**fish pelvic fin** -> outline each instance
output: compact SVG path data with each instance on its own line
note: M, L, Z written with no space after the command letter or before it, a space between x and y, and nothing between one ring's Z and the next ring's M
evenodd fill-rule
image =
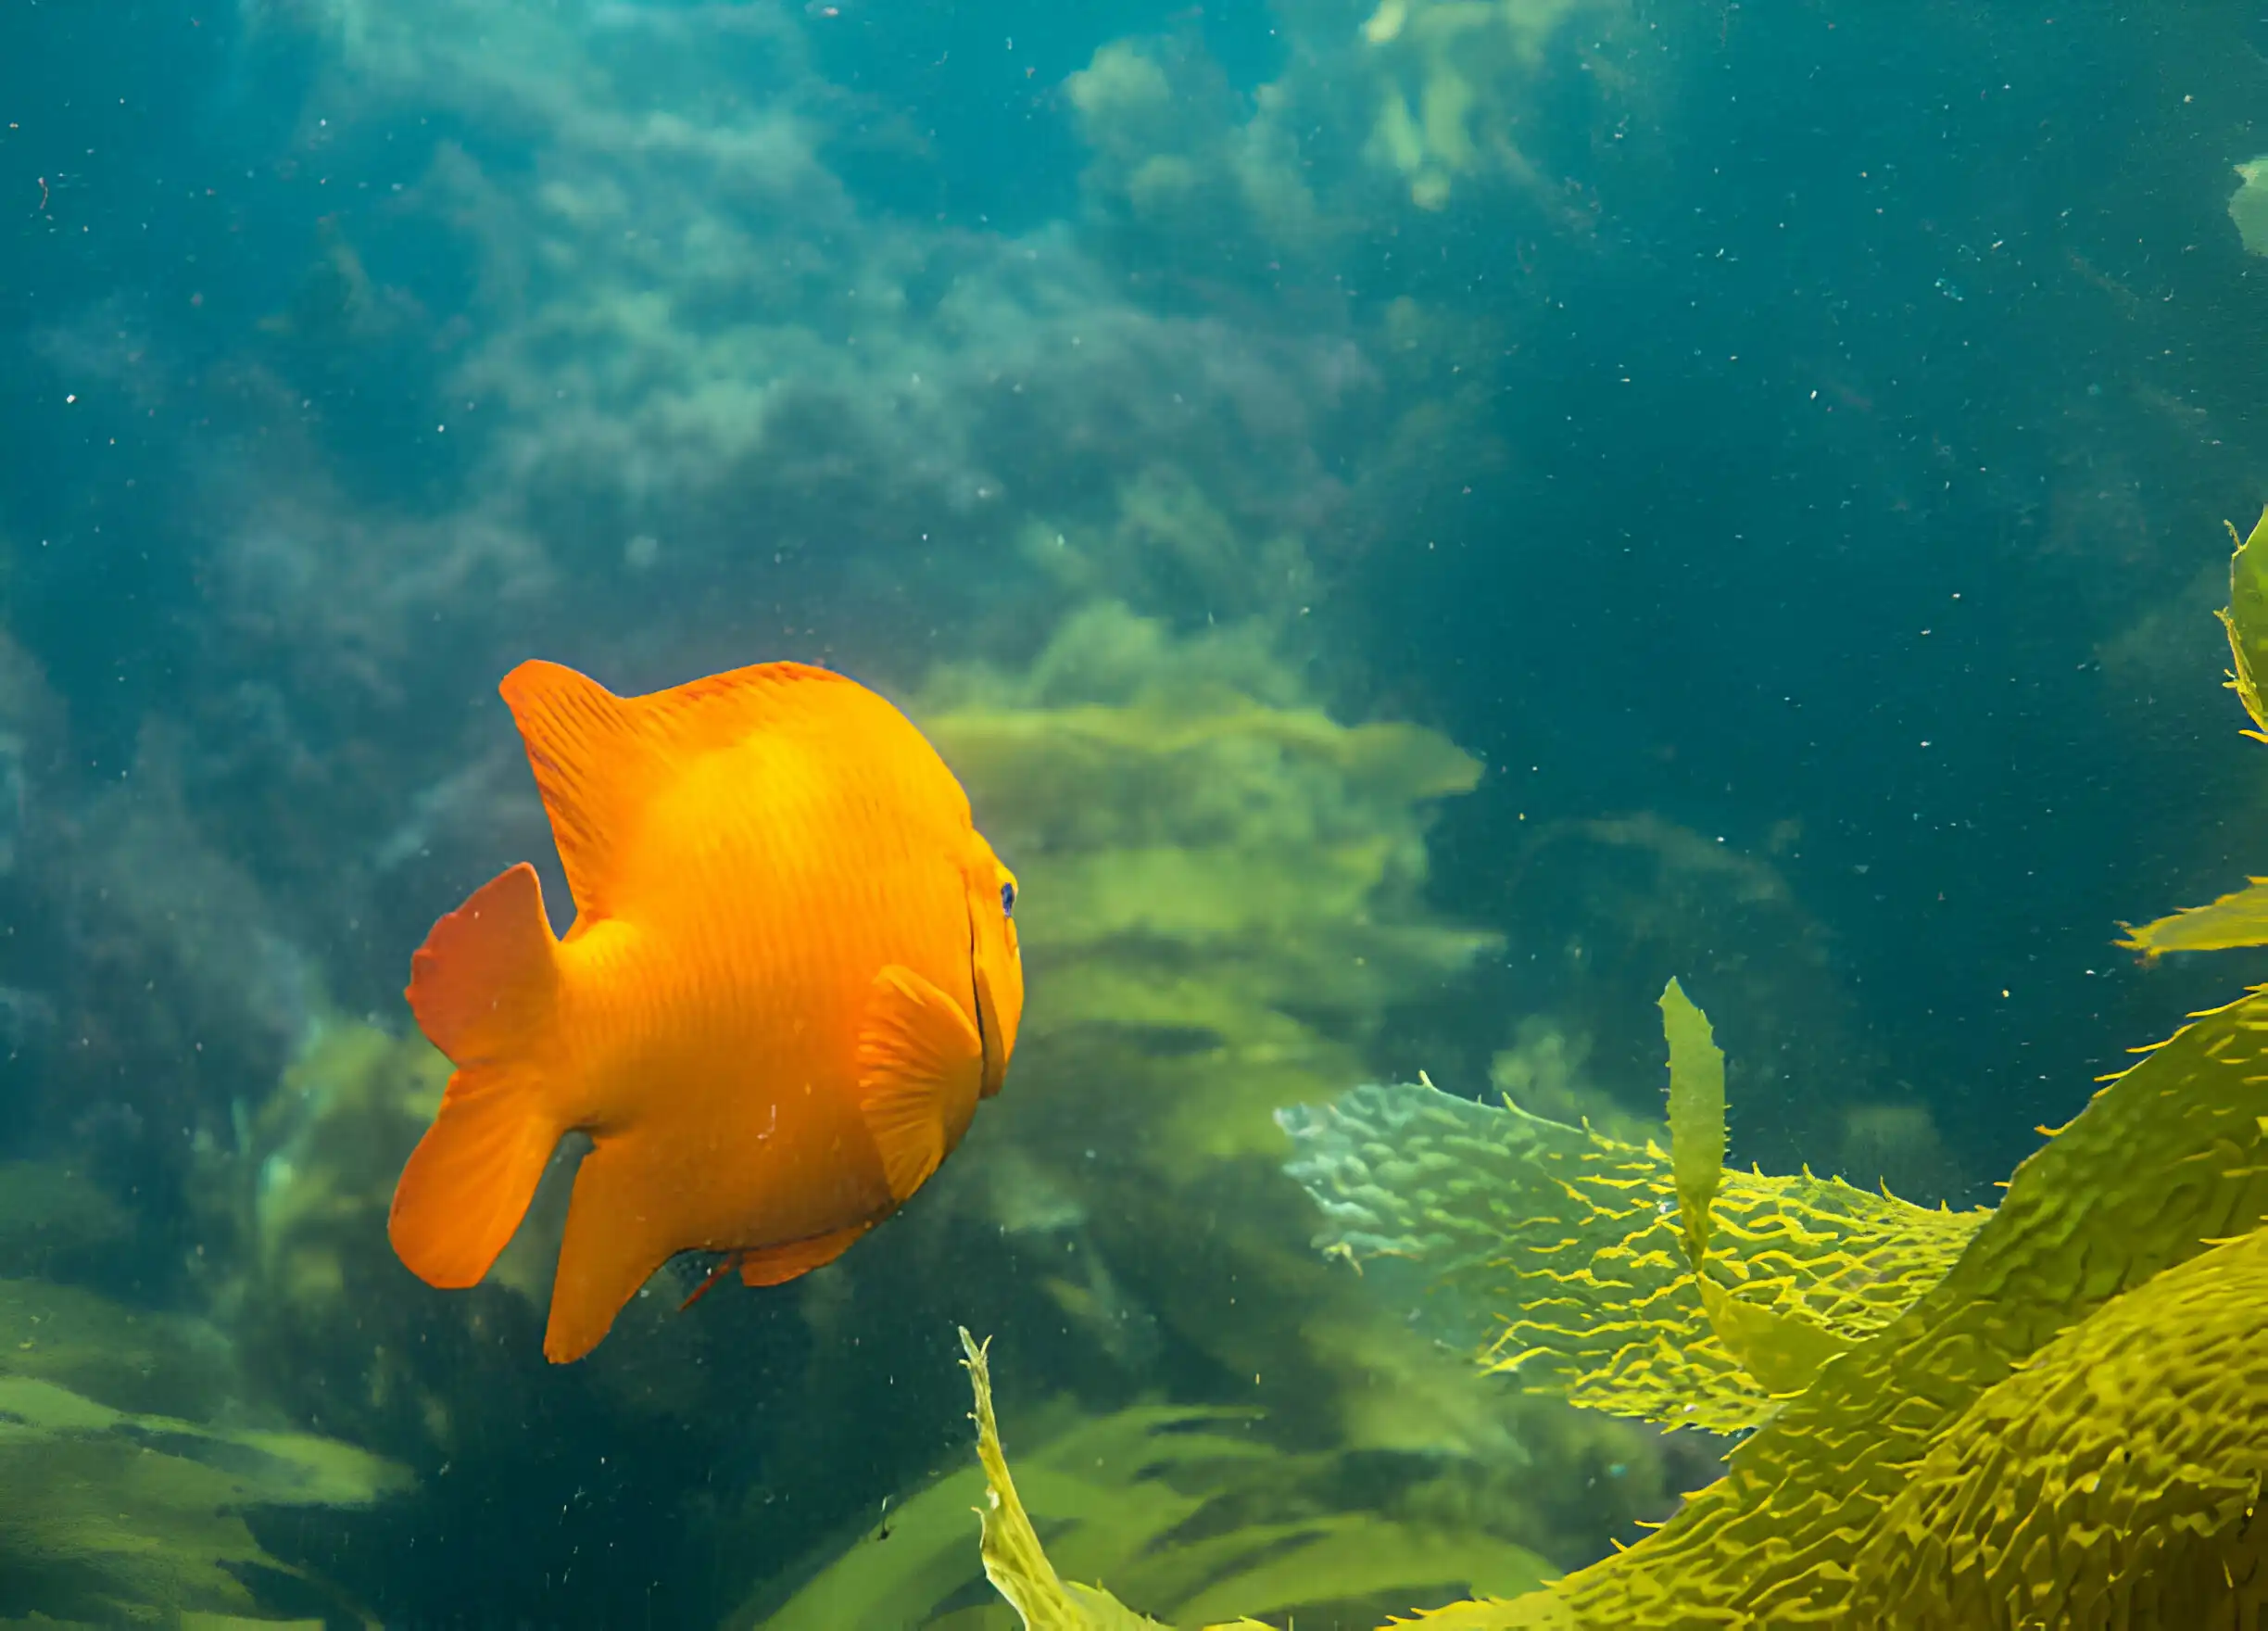
M421 1029L456 1065L437 1115L412 1154L395 1190L388 1223L390 1240L406 1266L431 1284L452 1289L475 1284L515 1233L562 1131L538 1060L553 1029L559 969L536 873L524 864L506 871L438 922L413 958L409 1000Z
M975 1026L961 1005L928 980L902 965L886 966L874 980L857 1046L858 1089L861 1113L876 1145L893 1201L903 1203L932 1174L966 1131L982 1087L985 1068L984 1045Z

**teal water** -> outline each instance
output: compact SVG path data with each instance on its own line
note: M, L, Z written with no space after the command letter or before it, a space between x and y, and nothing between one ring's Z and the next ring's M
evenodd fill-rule
M1094 1496L1153 1612L1207 1614L1304 1524L1365 1560L1421 1531L1453 1545L1436 1574L1367 1564L1266 1605L1346 1626L1589 1561L1713 1473L1719 1451L1493 1387L1317 1254L1273 1110L1418 1073L1468 1096L1503 1086L1556 1119L1655 1114L1663 1064L1654 998L1673 973L1707 1005L1730 1058L1732 1157L1973 1205L2134 1046L2262 972L2257 958L2137 966L2114 935L2243 878L2260 791L2220 680L2226 534L2268 496L2258 402L2268 292L2238 170L2265 149L2262 21L2242 6L1657 6L1646 0L1238 0L1216 6L254 0L184 7L18 0L0 39L0 1618L176 1625L184 1612L409 1625L997 1625L957 1503L929 1529L888 1520L971 1454L954 1323L993 1334L1011 1447L1074 1444L1141 1409L1223 1410L1246 1471L1177 1471L1183 1506ZM435 1292L393 1258L384 1207L440 1080L400 993L434 919L519 859L568 896L498 679L530 655L568 663L628 694L775 657L826 663L883 690L928 729L1022 883L1029 1009L1009 1086L927 1189L832 1269L672 1312L712 1259L673 1263L587 1361L547 1367L540 1340L562 1182L486 1285ZM855 1612L796 1592L843 1557L880 1593Z

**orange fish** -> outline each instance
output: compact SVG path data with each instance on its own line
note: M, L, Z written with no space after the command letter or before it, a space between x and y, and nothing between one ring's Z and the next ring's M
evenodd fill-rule
M557 1363L588 1353L650 1273L680 1250L723 1251L749 1285L778 1284L830 1261L908 1199L959 1144L980 1099L999 1092L1014 1045L1024 996L1012 875L975 828L964 791L927 741L891 703L843 676L787 662L745 668L643 697L619 698L573 669L529 661L500 686L523 736L577 910L573 927L554 939L533 867L516 865L439 921L413 959L408 998L422 1031L458 1067L395 1192L388 1233L404 1264L435 1287L478 1283L517 1229L559 1139L571 1130L588 1133L557 1266L544 1350Z

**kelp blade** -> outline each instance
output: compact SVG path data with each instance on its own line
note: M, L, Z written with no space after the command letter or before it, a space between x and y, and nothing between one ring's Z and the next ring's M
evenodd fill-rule
M1709 1021L1672 977L1659 998L1669 1055L1668 1119L1672 1142L1672 1161L1687 1259L1697 1273L1704 1263L1710 1229L1709 1206L1718 1189L1726 1145L1724 1056L1715 1043Z
M2257 1230L2165 1271L2064 1333L1972 1404L1939 1438L1877 1524L1856 1561L1855 1623L1947 1631L1984 1625L2191 1626L2258 1625L2268 1607L2268 1517L2258 1509L2268 1469L2268 1232Z
M2216 613L2225 630L2233 663L2227 686L2237 693L2254 727L2244 734L2268 741L2268 706L2260 690L2259 676L2268 660L2268 509L2232 555L2230 566L2230 606ZM2253 878L2246 887L2202 906L2185 909L2137 928L2126 925L2127 935L2117 943L2152 959L2167 952L2218 950L2268 944L2268 879Z
M1510 1104L1482 1105L1423 1084L1358 1087L1329 1106L1293 1107L1279 1114L1299 1152L1290 1167L1328 1220L1317 1245L1366 1264L1376 1296L1411 1297L1412 1312L1445 1341L1479 1343L1483 1365L1581 1406L1670 1425L1733 1433L1758 1424L1772 1393L1720 1341L1685 1259L1670 1155L1533 1116ZM1828 1331L1854 1343L1886 1326L1952 1266L1987 1213L1925 1208L1834 1180L1724 1170L1711 1210L1712 1273L1754 1303L1799 1308Z
M2219 613L2230 643L2233 664L2230 687L2236 690L2256 727L2249 733L2268 740L2268 714L2256 679L2268 657L2268 509L2231 557L2230 607Z
M1692 1266L1697 1293L1718 1341L1768 1396L1785 1396L1808 1387L1825 1363L1849 1344L1816 1321L1796 1300L1775 1306L1779 1285L1766 1284L1760 1288L1774 1295L1774 1303L1743 1298L1710 1278L1708 1250L1711 1233L1710 1207L1720 1186L1726 1146L1724 1057L1707 1018L1672 977L1659 999L1669 1053L1668 1116L1672 1142L1671 1157L1687 1259Z
M2260 992L2199 1018L2102 1090L2077 1119L2019 1168L2002 1202L1946 1279L1884 1331L1854 1349L1732 1454L1732 1472L1642 1543L1572 1575L1498 1623L1645 1630L1702 1624L1976 1624L1928 1616L1933 1595L1958 1599L1977 1581L2012 1591L2015 1568L2033 1596L2085 1593L2109 1556L2081 1513L2041 1499L2059 1449L2030 1458L1990 1449L2016 1406L2054 1443L2056 1422L2025 1400L2027 1365L2071 1380L2057 1400L2064 1426L2085 1415L2104 1453L2148 1412L2173 1473L2144 1481L2147 1502L2176 1505L2202 1486L2245 1488L2259 1421L2268 1417L2268 1372L2253 1360L2263 1314L2238 1253L2195 1271L2226 1296L2185 1296L2181 1278L2123 1305L2112 1301L2268 1220L2268 994ZM2211 1380L2244 1394L2240 1403L2141 1383L2121 1371L2076 1374L2046 1349L2070 1331L2074 1353L2092 1352L2141 1315L2158 1320L2168 1342L2189 1339L2171 1321L2192 1321L2199 1353L2230 1353L2232 1329L2251 1346ZM1971 1529L1953 1538L1931 1530L1915 1474L1934 1455L1973 1473L1967 1511L2006 1510L2026 1527L2018 1551L1996 1563ZM2249 1592L2259 1540L2248 1505L2241 1523L2210 1529L2211 1566L2186 1589ZM2162 1539L2199 1535L2192 1517ZM2147 1618L2046 1622L2143 1625Z
M2205 905L2185 909L2139 927L2126 926L2127 934L2116 943L2151 959L2169 952L2223 950L2268 944L2268 879L2250 879L2246 888L2223 896Z
M973 1388L975 1419L978 1428L978 1453L986 1476L989 1504L981 1513L981 1555L987 1577L1020 1615L1027 1631L1139 1631L1162 1625L1130 1612L1100 1588L1068 1586L1059 1578L1048 1559L1018 1496L998 1435L989 1374L987 1345L978 1345L964 1327L959 1332Z

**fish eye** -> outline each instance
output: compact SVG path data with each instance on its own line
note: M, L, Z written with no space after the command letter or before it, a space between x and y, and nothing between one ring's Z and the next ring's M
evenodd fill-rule
M1016 888L1013 882L1003 881L999 889L1003 914L1012 917L1016 897Z

